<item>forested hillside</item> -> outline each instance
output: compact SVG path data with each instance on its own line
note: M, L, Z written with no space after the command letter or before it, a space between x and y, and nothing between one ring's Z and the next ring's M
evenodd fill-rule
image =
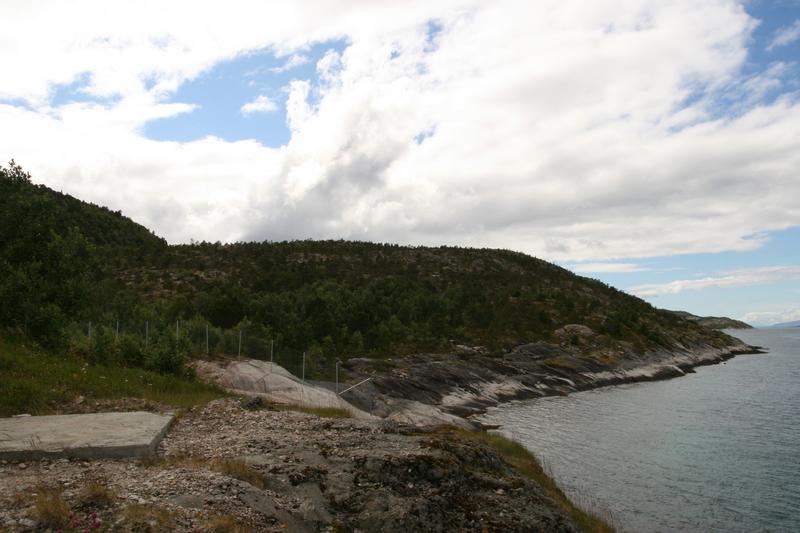
M580 343L575 334L565 335L564 325L583 324L596 334L590 349L608 356L624 347L641 353L682 343L702 342L723 345L728 338L601 283L524 254L503 250L415 247L342 241L306 241L222 244L210 243L170 246L142 226L119 214L30 183L30 177L13 163L0 174L0 296L6 304L0 312L1 323L53 345L65 345L91 359L149 366L164 371L178 371L186 354L206 352L206 330L209 352L267 357L269 342L286 357L306 352L324 368L331 368L334 360L367 355L378 358L426 351L447 352L465 344L493 354L529 342Z

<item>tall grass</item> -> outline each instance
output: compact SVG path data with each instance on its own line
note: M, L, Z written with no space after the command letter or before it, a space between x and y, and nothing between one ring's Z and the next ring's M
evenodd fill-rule
M192 407L226 395L221 389L190 379L133 368L97 365L90 365L78 358L48 354L22 340L0 333L0 416L9 416L22 413L47 414L70 402L77 396L98 399L113 399L127 397L141 398L179 408Z

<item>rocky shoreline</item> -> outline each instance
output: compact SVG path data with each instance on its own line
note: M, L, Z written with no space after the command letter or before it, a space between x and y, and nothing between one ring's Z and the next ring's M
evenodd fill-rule
M452 355L417 355L380 363L378 372L369 359L350 362L357 380L372 374L373 379L365 386L348 394L346 399L360 409L385 418L421 425L449 423L480 430L482 424L473 418L480 415L488 408L510 401L565 394L607 386L636 382L669 379L691 373L695 367L721 363L738 355L763 353L762 349L739 342L722 348L705 345L686 346L639 355L631 353L612 365L551 344L541 343L523 345L508 353L499 356L483 353L475 349Z
M541 342L521 345L504 354L491 354L479 347L460 346L451 354L417 354L391 359L350 359L345 366L349 374L348 385L364 382L340 397L333 392L334 384L302 382L281 368L262 361L246 360L198 362L195 366L198 375L238 394L251 394L275 401L321 407L339 407L347 409L353 416L366 419L375 418L421 427L429 427L446 424L472 430L484 429L478 418L489 408L510 401L566 394L601 387L634 382L668 379L691 373L695 367L720 363L737 355L761 353L760 349L731 339L731 344L720 347L705 344L683 345L676 343L672 349L638 353L632 349L622 350L611 357L608 352L588 355L581 346L561 345ZM585 333L589 328L574 326L574 330Z
M101 529L115 531L421 531L586 531L559 492L546 488L551 481L534 480L501 452L513 445L488 446L486 433L441 429L443 423L468 429L486 429L475 419L489 407L514 400L564 394L604 386L682 376L698 366L720 363L737 355L764 352L740 342L726 346L694 345L644 354L622 353L610 361L566 345L537 343L518 346L506 354L490 354L478 347L459 347L456 354L419 354L392 360L351 359L348 368L350 382L372 379L344 396L357 413L346 418L328 418L288 411L262 399L270 394L255 389L256 385L280 396L296 389L310 404L332 396L304 388L306 384L271 367L269 380L263 377L267 367L261 362L236 361L204 366L205 377L255 396L251 400L225 399L180 414L152 460L44 460L27 463L0 462L0 531L57 530L40 508L55 501L77 527L95 524ZM142 408L141 403L121 404L119 409ZM97 404L106 411L115 406Z
M0 531L84 530L127 531L397 532L502 531L579 531L567 510L545 488L510 465L497 450L483 442L447 430L427 431L390 422L347 418L329 419L302 413L279 410L268 404L222 399L180 415L151 460L46 460L30 462L0 462Z

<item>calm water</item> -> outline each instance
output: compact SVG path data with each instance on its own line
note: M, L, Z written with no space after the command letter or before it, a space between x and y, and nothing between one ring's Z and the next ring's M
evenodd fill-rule
M610 513L620 530L637 532L676 531L800 531L800 327L789 330L745 330L729 332L751 344L769 347L769 354L740 356L720 365L697 368L697 373L673 380L617 386L570 395L508 404L490 411L484 420L504 425L504 430L532 450L551 470L565 491L577 500Z

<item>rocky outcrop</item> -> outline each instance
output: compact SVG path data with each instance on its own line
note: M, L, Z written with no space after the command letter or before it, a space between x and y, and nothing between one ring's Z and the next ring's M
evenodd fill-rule
M220 360L208 361L200 360L192 362L193 368L200 378L218 385L233 393L251 396L258 396L277 403L323 408L334 408L347 410L354 418L370 419L375 417L357 408L332 391L325 388L313 385L298 378L279 365L264 361L249 359L244 360Z
M621 345L603 346L598 334L584 325L570 324L554 332L558 343L539 342L520 345L505 354L493 354L482 347L457 346L452 354L418 354L391 359L354 358L345 363L350 383L366 382L340 396L325 388L305 384L280 367L261 361L197 362L198 374L236 393L261 395L271 400L320 407L341 407L362 418L378 417L400 423L426 427L448 424L468 429L479 429L481 425L470 417L483 413L488 407L512 400L564 394L609 385L682 376L696 366L719 363L738 354L755 353L757 349L731 338L731 344L719 347L705 344L684 344L674 340L671 348L640 353L632 346Z
M573 532L578 530L563 509L537 484L510 467L495 450L479 442L445 432L426 432L389 422L351 419L325 419L306 414L265 409L244 410L238 401L226 398L180 416L158 450L158 458L145 462L101 460L87 462L62 460L16 464L0 462L0 529L11 531L45 530L32 507L42 483L59 483L61 498L83 524L83 517L92 514L92 522L112 531L212 531L297 532L336 531L393 532ZM102 503L86 503L86 487L100 485L106 495Z
M654 351L640 355L631 350L612 359L606 355L586 355L572 345L564 344L533 343L519 346L504 355L489 355L476 352L444 355L422 354L380 362L378 366L365 359L351 361L350 370L356 380L372 373L373 379L368 385L345 395L348 401L360 408L384 417L391 416L398 399L428 406L442 413L466 418L484 412L486 408L510 400L557 395L609 385L631 382L664 379L681 376L698 366L719 363L738 354L759 353L756 348L740 343L722 347L706 345L683 346L678 344L671 350ZM591 338L592 332L587 328L567 328L560 332L563 337Z

